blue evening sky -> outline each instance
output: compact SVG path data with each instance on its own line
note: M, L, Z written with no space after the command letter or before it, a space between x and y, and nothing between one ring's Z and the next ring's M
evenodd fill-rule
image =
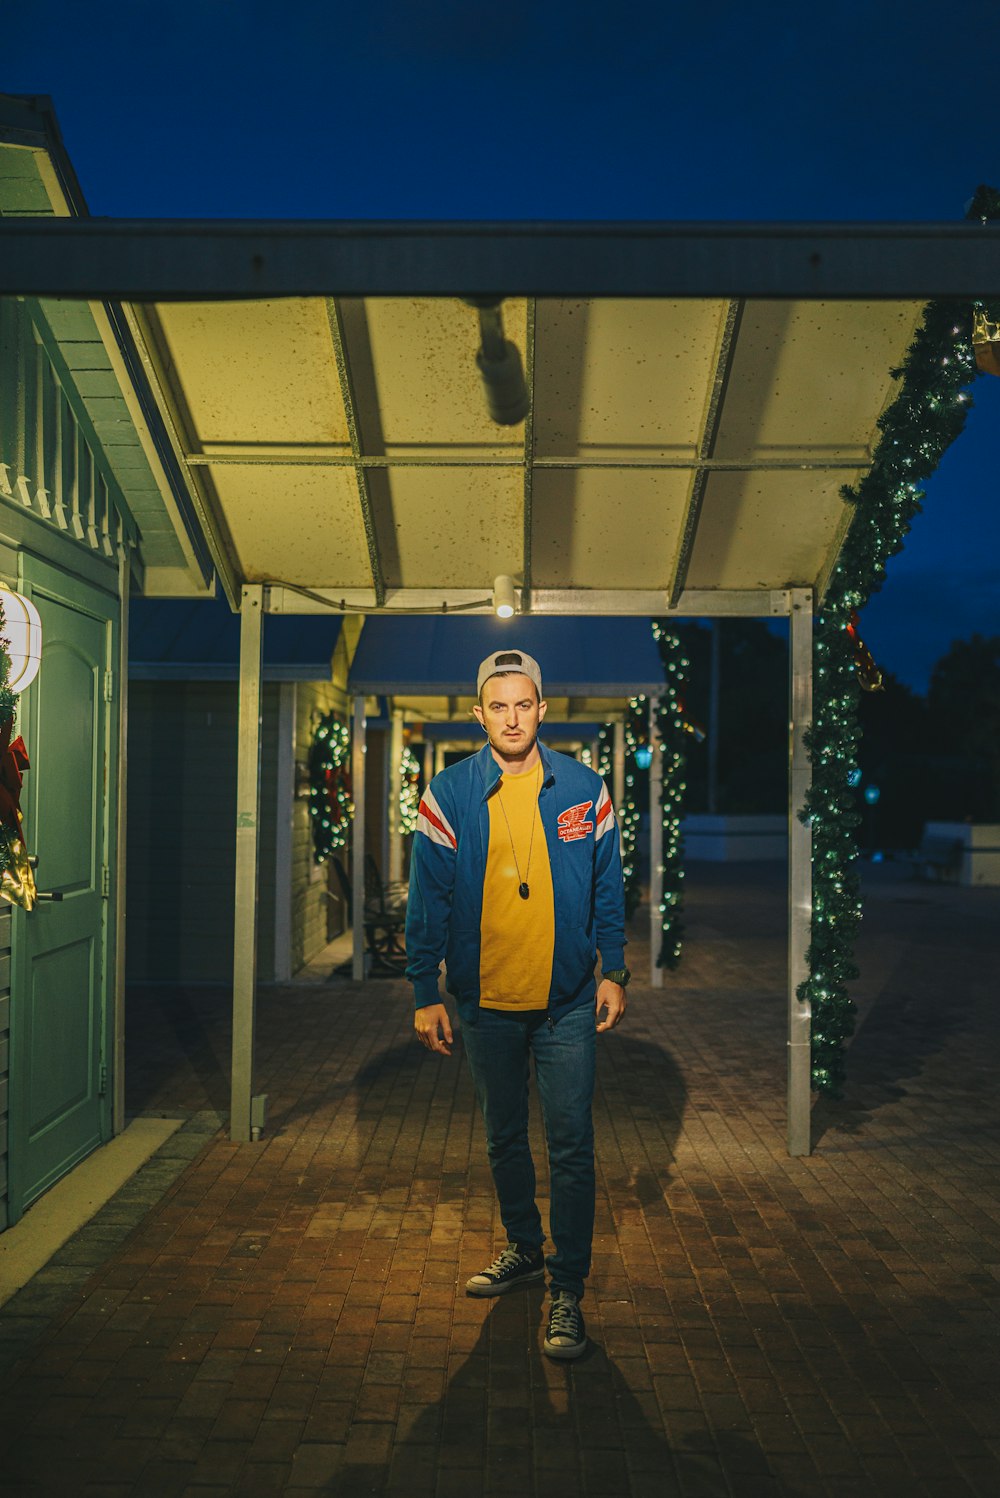
M790 3L688 5L482 0L355 0L349 4L318 0L126 0L22 0L4 15L4 91L50 94L92 214L116 216L482 219L957 220L978 182L1000 185L1000 136L991 66L1000 46L1000 17L994 0L849 0L820 7ZM951 639L974 631L999 634L1000 559L1000 379L982 378L967 429L929 486L925 509L862 623L876 660L918 688Z

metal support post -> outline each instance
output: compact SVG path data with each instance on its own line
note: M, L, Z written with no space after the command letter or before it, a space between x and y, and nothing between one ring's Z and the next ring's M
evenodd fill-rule
M433 743L429 740L425 740L423 748L423 780L425 788L429 784L435 772L434 765L434 750Z
M649 910L650 922L650 985L654 988L663 988L664 970L657 962L663 938L661 902L663 894L662 749L658 725L659 697L651 696L649 700L649 745L652 752L649 774L649 838L650 860Z
M434 771L435 775L441 773L445 767L445 748L442 742L435 745Z
M787 1120L787 1145L790 1156L809 1155L811 1148L811 1005L797 998L797 988L809 974L805 955L809 944L812 909L812 872L811 829L798 818L811 783L811 769L803 738L812 718L813 595L811 589L791 589L791 603L789 645L790 665L789 866L788 1049Z
M365 977L365 944L364 921L365 887L364 867L365 847L365 798L366 730L365 698L359 695L354 697L353 710L352 764L352 780L354 807L352 855L352 979L358 983Z
M714 816L718 810L718 776L720 669L721 620L713 619L711 623L709 715L707 753L707 812Z
M612 784L612 796L615 813L619 818L619 826L622 826L621 819L625 795L625 721L615 721L613 731Z
M128 696L128 635L130 571L129 555L127 550L119 562L120 631L117 682L118 695L117 744L116 868L115 889L114 1018L112 1068L112 1131L117 1136L126 1126L125 1083L125 965L126 943L126 863Z
M297 687L294 681L279 685L277 760L275 800L274 913L274 976L276 982L290 982L292 975L292 899L293 822L295 799L295 748Z
M242 588L239 679L233 1004L230 1138L237 1143L251 1140L254 1069L260 785L262 644L263 624L263 586L253 585Z
M402 881L403 859L403 838L400 801L401 781L401 770L404 747L404 716L402 710L394 708L391 717L391 730L389 742L388 807L389 843L388 876L390 882Z

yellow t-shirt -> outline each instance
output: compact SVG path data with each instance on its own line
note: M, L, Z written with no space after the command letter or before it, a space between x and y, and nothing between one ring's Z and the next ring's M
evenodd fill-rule
M552 881L545 835L537 803L544 770L540 762L534 770L512 775L504 774L489 800L490 832L484 886L481 928L480 1003L484 1008L521 1011L547 1008L551 984L555 929ZM529 885L529 897L523 900L518 891L521 881Z

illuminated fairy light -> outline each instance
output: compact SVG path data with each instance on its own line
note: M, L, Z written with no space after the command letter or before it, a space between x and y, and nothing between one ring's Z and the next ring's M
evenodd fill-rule
M663 620L652 620L652 627L663 665L665 684L660 697L657 721L661 767L661 796L663 843L662 857L663 883L660 905L663 936L657 965L673 969L680 963L684 928L683 913L683 841L681 826L686 794L687 738L690 728L684 713L682 695L690 668L679 637Z
M407 744L403 750L399 771L399 814L401 831L405 835L414 833L416 829L420 796L420 768L416 755Z

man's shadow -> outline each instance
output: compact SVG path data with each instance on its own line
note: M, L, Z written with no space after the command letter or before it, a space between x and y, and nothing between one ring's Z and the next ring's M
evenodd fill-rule
M443 1472L451 1475L446 1491L503 1492L523 1494L614 1493L617 1498L662 1498L697 1493L703 1498L729 1498L730 1493L764 1487L787 1498L806 1498L800 1489L783 1482L749 1431L712 1428L699 1411L669 1411L666 1418L675 1433L670 1438L650 1381L641 1388L596 1341L574 1362L556 1362L540 1350L547 1302L543 1289L534 1288L499 1298L489 1306L476 1341L447 1381L441 1398L421 1408L402 1406L390 1463L348 1459L323 1491L345 1498L369 1498L386 1490L433 1494ZM678 1346L678 1371L687 1364Z

